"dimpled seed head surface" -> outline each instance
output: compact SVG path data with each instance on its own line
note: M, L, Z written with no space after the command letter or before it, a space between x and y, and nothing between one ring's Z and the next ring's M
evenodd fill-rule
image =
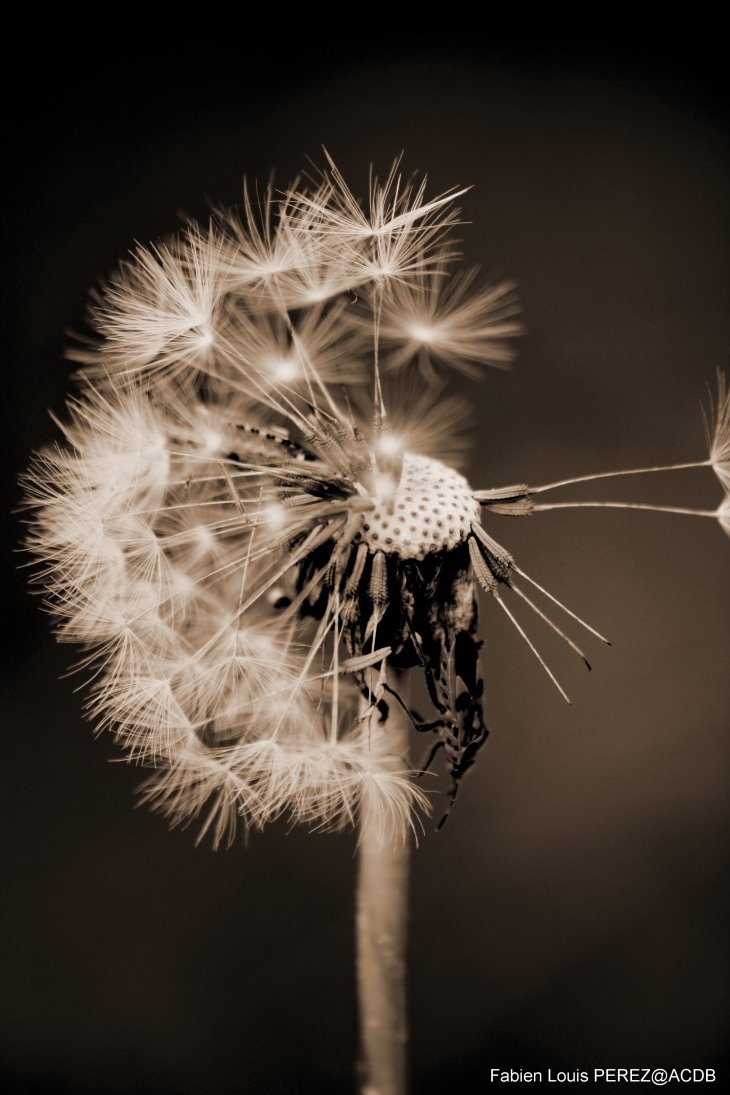
M472 521L479 521L479 504L472 498L472 491L466 479L451 468L436 460L419 455L405 454L400 484L394 497L391 514L383 500L374 495L375 509L366 513L361 536L373 553L378 550L417 560L437 551L450 550L467 538Z

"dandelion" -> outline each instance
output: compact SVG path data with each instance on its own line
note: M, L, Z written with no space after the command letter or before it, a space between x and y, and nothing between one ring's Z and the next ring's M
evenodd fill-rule
M496 516L529 516L563 506L619 506L715 517L729 533L728 496L715 511L622 502L537 502L542 492L598 478L670 470L667 466L588 475L540 486L522 484L475 490L456 468L463 407L439 393L443 366L474 376L485 366L504 366L513 355L506 340L519 333L513 284L475 285L475 274L452 274L457 191L426 201L424 185L403 184L396 164L383 184L372 178L368 206L362 207L331 162L317 183L292 186L277 199L270 188L258 207L246 192L242 213L221 211L206 228L190 224L172 243L135 251L93 300L89 318L96 338L72 354L83 366L63 431L66 443L38 454L26 477L26 503L34 511L27 544L40 563L35 579L63 641L81 643L92 682L88 710L99 729L111 729L131 759L152 769L143 797L178 823L200 816L214 842L231 841L238 821L258 827L282 815L318 828L359 825L358 960L363 1038L363 1090L399 1093L405 1082L404 982L406 835L430 805L418 779L441 751L451 778L448 810L487 739L477 632L477 591L483 589L510 620L564 698L569 699L534 641L521 609L530 610L591 667L578 643L547 612L556 608L598 640L608 641L526 572L484 524ZM709 459L671 467L711 466L729 491L730 404L722 378ZM409 669L423 674L433 710L425 715L411 710L404 679ZM407 748L411 728L428 743L419 771L412 771Z

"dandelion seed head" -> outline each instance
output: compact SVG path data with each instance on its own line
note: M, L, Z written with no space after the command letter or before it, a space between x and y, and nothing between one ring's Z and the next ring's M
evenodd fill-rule
M331 162L318 181L263 195L258 208L246 192L242 211L216 213L206 227L192 225L168 244L137 249L95 297L90 318L98 341L73 354L85 366L63 430L67 444L38 454L26 480L28 506L34 511L27 544L40 562L36 578L62 641L80 643L93 684L88 711L99 728L111 730L133 761L155 768L143 797L178 822L200 815L214 842L231 840L237 820L258 827L281 815L322 829L357 822L403 835L427 803L406 758L395 750L386 712L409 707L398 691L398 671L423 672L433 708L424 724L414 711L411 719L442 748L455 788L486 739L477 635L477 585L493 594L552 678L551 671L506 602L514 593L584 658L578 648L513 581L516 573L554 601L481 526L480 503L495 515L525 515L554 506L535 506L531 494L554 487L498 487L474 493L456 464L468 408L444 393L444 366L473 377L512 360L517 307L512 283L476 284L476 272L453 273L457 191L426 200L424 185L404 182L397 167L360 202ZM708 462L730 492L730 399L722 378ZM730 533L729 494L716 512L703 511Z
M458 216L449 195L426 201L423 185L403 184L395 168L383 183L373 180L367 208L360 205L332 163L318 185L267 195L257 210L246 193L242 213L218 213L206 228L192 224L172 242L135 250L94 298L90 320L100 341L71 353L84 365L82 395L71 404L64 431L69 447L40 454L28 478L28 503L37 511L28 542L41 561L39 576L62 640L87 645L85 664L94 674L89 714L127 748L130 759L156 767L144 797L179 821L212 804L205 824L216 841L230 838L237 818L259 826L285 812L293 819L327 827L352 823L361 812L403 832L426 803L403 758L393 754L372 702L368 716L357 717L367 691L361 663L377 633L386 649L404 645L404 623L387 566L445 557L465 542L479 513L465 479L428 451L439 431L453 437L454 406L437 397L392 416L362 405L363 382L377 376L378 324L387 344L437 337L444 320L423 286L442 280L453 252L446 235ZM443 589L456 591L458 626L473 627L473 595L461 561ZM370 312L369 327L353 303L352 290L360 290ZM417 603L401 571L403 606ZM357 667L343 672L347 654Z

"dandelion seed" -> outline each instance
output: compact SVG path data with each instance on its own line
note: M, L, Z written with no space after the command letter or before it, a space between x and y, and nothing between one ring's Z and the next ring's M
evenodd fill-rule
M431 377L431 360L437 360L471 376L479 376L479 365L508 366L515 354L507 340L522 332L521 324L514 318L518 310L512 282L490 285L468 295L476 270L462 276L447 277L445 268L436 268L407 281L394 283L383 301L380 334L385 344L398 344L386 360L389 368L398 368L415 359L426 379Z
M716 515L723 530L730 536L730 495L727 495L718 509Z
M717 376L718 386L718 396L715 417L715 426L710 447L710 462L725 491L730 493L730 392L724 375L718 370Z

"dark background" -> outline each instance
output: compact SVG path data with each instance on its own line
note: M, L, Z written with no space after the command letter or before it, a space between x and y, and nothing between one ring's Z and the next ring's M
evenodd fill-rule
M55 437L46 408L61 412L71 369L62 356L66 328L80 328L88 288L132 246L176 229L187 214L205 216L211 202L239 202L243 176L287 182L326 146L357 193L364 193L371 161L382 175L402 150L404 171L428 172L431 195L456 184L474 186L463 200L465 260L519 281L528 331L512 373L489 372L481 385L454 384L473 404L470 482L484 486L705 457L701 402L728 356L727 126L711 26L702 40L611 47L585 41L381 33L317 44L295 26L267 37L222 24L213 35L202 25L175 27L146 54L133 44L63 47L53 65L35 63L6 98L8 138L3 439L9 450L3 513L18 503L15 479L34 447ZM529 627L574 701L568 709L495 605L483 605L490 738L447 826L436 836L430 822L414 857L411 901L410 996L414 1095L485 1091L489 1068L722 1067L727 1019L727 768L730 542L715 522L657 514L588 510L491 521L489 530L516 553L519 564L613 639L612 650L586 638L592 675L536 619ZM60 679L76 652L56 645L16 566L17 525L9 519L6 648L3 666L4 955L3 1060L12 1091L180 1093L351 1092L355 1031L352 917L355 842L352 835L314 835L279 824L224 853L133 804L141 775L83 721L78 678ZM715 507L722 493L710 470L586 487L573 495Z

